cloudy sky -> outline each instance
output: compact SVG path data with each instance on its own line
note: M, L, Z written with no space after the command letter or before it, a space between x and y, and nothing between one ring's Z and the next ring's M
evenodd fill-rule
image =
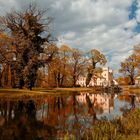
M108 66L112 68L117 73L121 61L122 61L131 54L134 45L140 43L140 0L0 0L0 15L2 15L6 12L12 9L19 9L24 6L28 3L36 1L35 2L42 8L48 9L48 15L54 18L51 28L52 31L59 41L58 44L67 44L72 47L78 48L85 51L88 51L92 49L97 49L103 53L107 57L108 61Z

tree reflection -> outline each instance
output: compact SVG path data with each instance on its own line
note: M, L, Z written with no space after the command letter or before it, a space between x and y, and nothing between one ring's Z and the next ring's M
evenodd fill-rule
M94 106L92 104L90 99L88 95L86 93L86 99L89 110L89 111L93 116L93 121L97 120L96 119L96 113L94 109Z
M129 96L131 99L131 107L132 109L135 108L135 100L136 96L134 95L129 95Z
M44 125L40 120L39 122L36 118L36 103L32 100L25 101L21 100L13 102L14 101L1 101L0 106L0 110L1 114L0 119L0 140L23 140L27 139L32 140L36 140L40 138L46 133L46 137L50 137L54 135L53 134L54 129L49 127L50 126ZM44 134L41 134L42 133Z

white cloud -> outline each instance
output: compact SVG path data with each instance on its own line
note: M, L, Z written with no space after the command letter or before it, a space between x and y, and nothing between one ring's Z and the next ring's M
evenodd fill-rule
M140 38L139 34L138 34L134 32L133 31L137 24L135 19L131 20L128 19L129 13L128 9L131 5L132 1L126 0L121 1L115 0L114 1L110 0L102 0L94 1L86 0L88 1L82 0L78 0L75 2L73 2L72 7L72 12L73 10L77 14L78 21L81 21L81 23L83 23L83 19L90 25L86 27L85 27L79 22L78 22L81 28L84 27L85 31L84 29L81 36L81 32L77 31L77 37L75 37L75 39L70 40L72 39L66 40L68 39L64 38L63 42L67 43L73 47L77 47L82 48L85 50L89 50L95 48L103 52L109 59L108 65L115 69L118 69L120 62L124 60L129 54L130 50L132 50L133 46L139 42ZM73 27L73 23L77 22L76 20L70 22ZM78 17L81 17L80 20Z
M131 30L135 28L137 24L136 20L134 19L132 20L131 20L127 22L124 24L124 28L128 29L132 29Z
M17 4L16 0L10 0L4 1L6 0L0 0L0 15L5 14L5 13L11 11L9 10L16 8L14 7L18 7Z
M75 32L67 32L64 37L64 39L69 39L67 40L75 39L73 38L77 35L76 34Z

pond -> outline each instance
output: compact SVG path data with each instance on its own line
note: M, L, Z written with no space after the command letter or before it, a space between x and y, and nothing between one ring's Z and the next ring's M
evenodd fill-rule
M91 128L94 124L95 120L108 119L110 120L123 115L124 112L129 110L135 107L140 107L140 97L138 94L133 99L133 95L129 95L121 93L106 93L94 94L83 92L82 93L67 95L54 95L48 96L41 98L35 98L11 99L0 99L0 140L47 140L51 139L62 140L64 136L68 133L70 135L74 135L78 138L84 134L84 132Z

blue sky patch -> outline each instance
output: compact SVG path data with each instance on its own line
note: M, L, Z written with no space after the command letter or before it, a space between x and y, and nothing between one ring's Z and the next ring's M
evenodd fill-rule
M129 16L129 20L136 19L136 12L138 8L137 5L138 5L138 1L137 0L133 0L132 5L130 7L129 12L130 10ZM140 33L140 23L137 23L137 25L134 30L134 32Z
M138 8L137 7L138 3L137 0L133 0L132 5L130 7L129 12L130 10L129 17L130 21L131 20L135 18L136 18L136 12Z

